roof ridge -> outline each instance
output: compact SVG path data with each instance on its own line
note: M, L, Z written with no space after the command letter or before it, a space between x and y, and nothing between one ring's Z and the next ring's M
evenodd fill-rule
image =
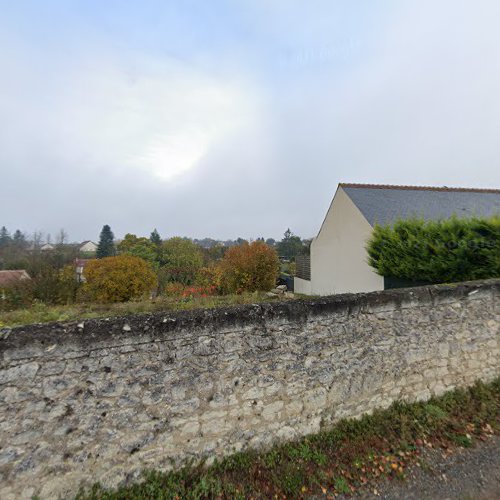
M488 188L467 188L459 187L437 186L421 186L399 185L372 184L352 183L339 183L339 187L346 188L355 188L378 189L410 190L434 191L449 192L470 192L487 193L500 194L500 189Z

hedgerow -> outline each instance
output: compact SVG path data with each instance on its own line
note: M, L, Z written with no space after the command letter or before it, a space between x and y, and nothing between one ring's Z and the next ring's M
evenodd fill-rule
M380 276L438 283L453 282L500 277L500 215L489 218L478 218L462 219L455 217L449 219L434 221L427 221L417 218L398 221L392 225L376 225L367 246L368 262Z

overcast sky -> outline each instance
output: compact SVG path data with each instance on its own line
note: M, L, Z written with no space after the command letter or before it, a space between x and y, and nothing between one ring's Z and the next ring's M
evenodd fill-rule
M103 224L109 224L118 238L129 232L147 236L155 226L164 238L175 235L222 238L280 237L287 227L303 237L315 236L339 182L355 182L500 188L500 2L496 0L385 1L283 0L79 0L0 0L0 227L54 233L64 227L72 240L97 239Z

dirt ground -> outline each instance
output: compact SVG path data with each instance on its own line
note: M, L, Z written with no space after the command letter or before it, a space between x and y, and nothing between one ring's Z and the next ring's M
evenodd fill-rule
M366 491L357 493L349 498L370 499L387 499L402 500L413 499L417 500L432 499L446 500L450 499L471 500L487 500L500 499L500 436L492 436L486 442L481 442L470 448L459 448L454 450L452 454L446 455L442 450L428 449L423 454L420 466L414 465L409 469L405 480L384 481Z

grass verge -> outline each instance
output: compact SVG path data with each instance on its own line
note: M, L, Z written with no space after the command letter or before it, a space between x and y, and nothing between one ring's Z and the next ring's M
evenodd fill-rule
M274 447L266 452L249 451L230 456L208 467L202 464L183 468L171 473L146 472L142 482L107 491L98 484L88 491L80 490L76 500L119 499L285 498L299 498L317 494L331 496L344 493L350 494L383 478L404 479L407 467L418 461L422 447L440 447L447 451L458 446L469 446L475 441L500 431L500 378L489 384L478 383L467 390L456 390L424 403L395 403L390 408L356 420L343 420L327 431L293 442Z
M132 301L123 303L109 304L85 303L69 305L49 306L42 303L37 303L27 308L4 312L0 312L0 327L13 327L36 323L56 322L113 316L123 316L132 314L158 312L162 311L171 312L201 308L211 308L241 304L257 303L280 300L266 296L266 292L255 292L235 295L178 298L174 297L161 297L151 300Z

